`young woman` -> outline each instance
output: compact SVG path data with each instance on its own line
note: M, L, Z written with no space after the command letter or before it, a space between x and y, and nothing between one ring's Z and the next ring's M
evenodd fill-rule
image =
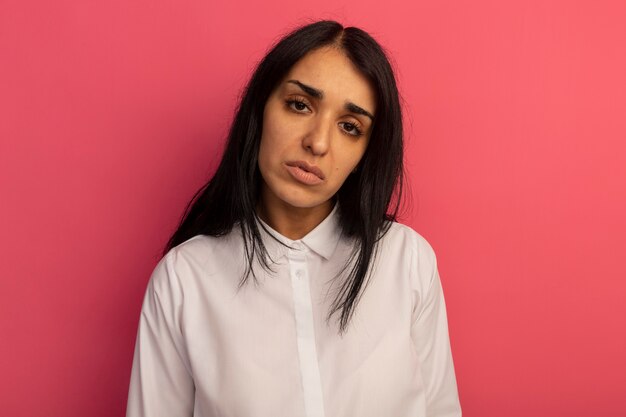
M228 136L227 147L214 177L194 196L177 231L173 235L151 277L142 308L129 393L127 416L281 417L456 417L461 415L448 335L445 305L434 252L426 240L410 228L395 222L402 181L402 120L397 89L391 67L380 45L362 30L330 21L321 21L297 29L278 42L260 62L246 88Z

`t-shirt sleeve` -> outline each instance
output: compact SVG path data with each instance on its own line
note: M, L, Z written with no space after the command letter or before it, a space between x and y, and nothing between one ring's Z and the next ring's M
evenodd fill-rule
M413 288L415 299L411 336L416 348L419 359L426 392L427 417L461 417L461 411L449 339L445 301L437 266L436 256L431 246L420 235L414 242L413 263L412 267Z
M157 265L150 278L143 301L135 347L127 407L126 417L173 417L193 416L194 386L191 370L182 335L180 322L183 293L180 282L175 271L176 249L172 249Z

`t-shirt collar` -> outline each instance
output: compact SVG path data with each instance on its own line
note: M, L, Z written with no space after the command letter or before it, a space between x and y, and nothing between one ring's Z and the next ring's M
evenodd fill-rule
M298 240L292 240L284 236L272 228L260 218L257 219L261 224L259 228L265 245L271 258L275 261L279 259L286 254L289 248L285 247L270 236L267 235L266 231L283 243L296 249L302 244L327 260L331 257L337 246L340 236L340 228L338 216L339 205L337 201L327 217L305 236ZM265 227L265 231L261 225Z

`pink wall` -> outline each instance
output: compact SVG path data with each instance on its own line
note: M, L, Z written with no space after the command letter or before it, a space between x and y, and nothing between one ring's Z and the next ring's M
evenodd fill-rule
M626 415L626 3L622 1L487 1L373 1L261 2L145 1L40 1L4 0L0 5L0 329L0 416L123 416L136 329L144 289L159 252L189 198L214 168L238 94L254 63L283 30L312 18L335 18L371 31L393 53L406 106L408 141L407 163L414 206L403 218L430 241L437 253L448 305L450 332L465 417L617 417Z

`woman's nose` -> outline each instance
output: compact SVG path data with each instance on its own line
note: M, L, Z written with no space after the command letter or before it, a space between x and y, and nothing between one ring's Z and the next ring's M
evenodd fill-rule
M320 117L318 120L312 121L309 129L302 141L303 147L315 155L323 155L329 150L333 124L329 117L324 118Z

